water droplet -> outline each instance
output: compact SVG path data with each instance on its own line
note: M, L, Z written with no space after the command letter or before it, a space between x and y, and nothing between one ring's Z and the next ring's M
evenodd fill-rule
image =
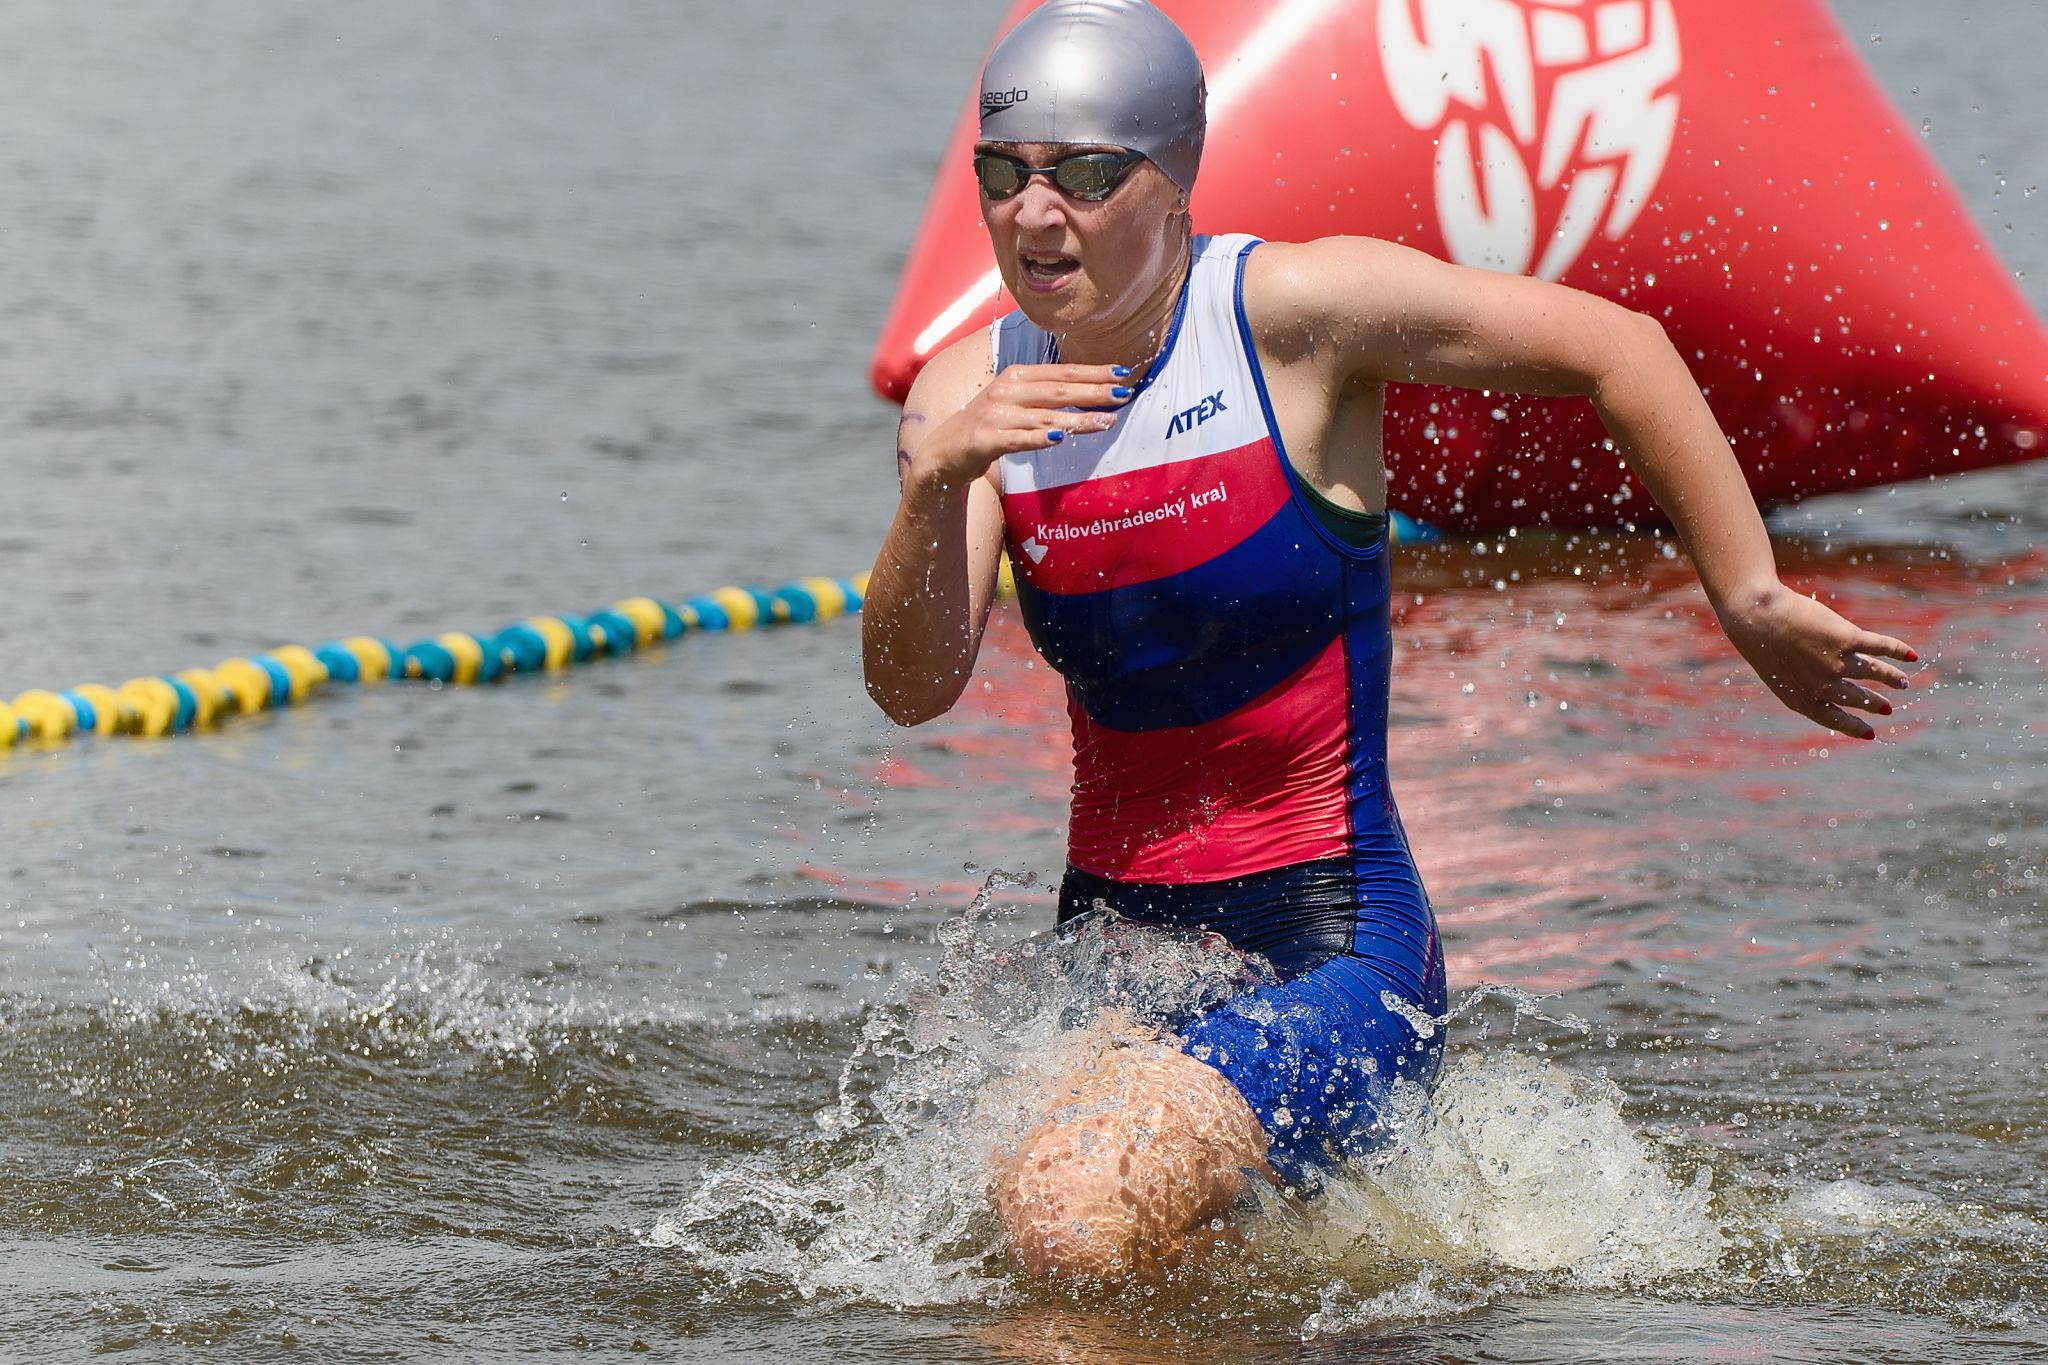
M1380 998L1383 1006L1406 1020L1421 1039L1433 1038L1437 1031L1439 1021L1426 1011L1389 991L1382 991Z

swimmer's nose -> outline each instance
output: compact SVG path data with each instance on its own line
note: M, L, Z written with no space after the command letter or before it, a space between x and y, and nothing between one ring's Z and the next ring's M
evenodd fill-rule
M1027 235L1060 230L1066 223L1066 200L1047 177L1035 176L1019 194L1019 202L1015 222L1020 232Z

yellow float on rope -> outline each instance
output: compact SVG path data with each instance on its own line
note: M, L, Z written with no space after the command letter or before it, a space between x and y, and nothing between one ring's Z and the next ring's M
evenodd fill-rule
M340 646L356 659L358 668L358 682L362 685L374 685L383 681L390 675L392 664L390 652L384 642L374 637L352 636L339 641Z
M565 623L554 617L537 616L528 618L524 623L541 635L546 647L544 666L548 671L558 671L569 665L574 659L575 636Z
M737 587L728 586L717 589L707 595L725 611L728 622L728 629L736 631L749 629L759 623L759 608L754 596Z
M816 604L815 619L821 620L833 618L843 614L847 606L847 595L838 580L821 576L814 576L797 579L797 585L806 591Z
M161 737L172 729L178 712L179 698L171 684L161 677L143 677L130 680L117 689L119 697L132 711L136 719L134 733L147 737Z
M45 740L61 740L69 736L76 727L77 717L71 704L55 693L42 689L30 689L18 695L12 703L12 708L19 718L26 723L28 735Z
M638 645L643 646L659 641L665 637L666 618L660 604L650 598L642 596L625 599L612 603L610 609L631 622L635 628Z
M211 669L192 668L171 675L191 691L195 700L195 712L192 723L193 728L209 728L218 723L229 707L230 703L226 687Z
M214 665L213 673L225 690L230 709L238 713L247 714L262 711L270 700L271 678L267 670L247 658L235 657Z
M267 652L267 656L281 665L290 679L290 700L295 703L302 700L311 692L326 684L329 679L329 671L326 665L306 647L299 645L288 645Z
M469 685L476 682L483 666L483 648L474 636L459 632L449 632L436 637L436 642L450 654L454 667L451 681L458 685Z

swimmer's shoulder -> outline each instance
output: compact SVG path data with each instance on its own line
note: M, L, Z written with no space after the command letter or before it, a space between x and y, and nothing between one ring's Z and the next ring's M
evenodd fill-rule
M1363 236L1333 236L1301 242L1265 241L1250 253L1245 266L1244 292L1247 311L1255 322L1265 319L1276 325L1321 318L1337 312L1354 314L1408 273L1444 268L1444 263L1418 250L1382 239Z
M900 469L932 431L971 402L994 378L992 350L986 328L979 328L939 351L919 372L906 395L898 430L897 453ZM992 488L998 485L993 469L986 477Z
M1302 242L1268 242L1253 250L1246 262L1243 285L1244 314L1264 352L1283 363L1317 370L1329 366L1347 375L1399 355L1410 342L1404 331L1421 321L1443 322L1455 311L1468 272L1410 247L1369 236L1333 236Z
M986 328L978 328L939 351L919 372L903 403L907 420L913 412L926 421L942 420L962 408L994 379L993 352Z

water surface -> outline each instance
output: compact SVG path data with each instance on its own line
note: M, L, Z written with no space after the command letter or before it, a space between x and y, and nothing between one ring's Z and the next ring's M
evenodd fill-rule
M2044 864L2048 476L2027 469L1829 499L1774 518L1795 581L1921 647L1923 684L1879 747L1835 740L1779 712L1716 635L1683 564L1646 539L1521 537L1401 555L1393 774L1450 949L1457 1015L1446 1083L1391 1155L1315 1204L1250 1209L1246 1251L1156 1291L1068 1296L1018 1281L993 1254L978 1165L1064 1024L1103 1008L1163 1012L1230 966L1142 938L1087 962L1042 945L1049 895L990 875L1057 870L1066 779L1061 699L1006 614L966 707L912 734L890 730L857 689L853 625L682 643L554 680L348 693L200 738L15 752L0 762L0 1355L472 1360L583 1351L681 1360L2032 1359L2045 1349ZM180 667L355 631L410 635L866 565L891 506L890 411L865 391L864 364L944 134L998 14L991 5L18 4L0 14L6 491L2 693ZM2048 157L2030 123L2043 19L2019 0L1948 13L1896 0L1842 0L1837 10L2037 304L2048 303Z

